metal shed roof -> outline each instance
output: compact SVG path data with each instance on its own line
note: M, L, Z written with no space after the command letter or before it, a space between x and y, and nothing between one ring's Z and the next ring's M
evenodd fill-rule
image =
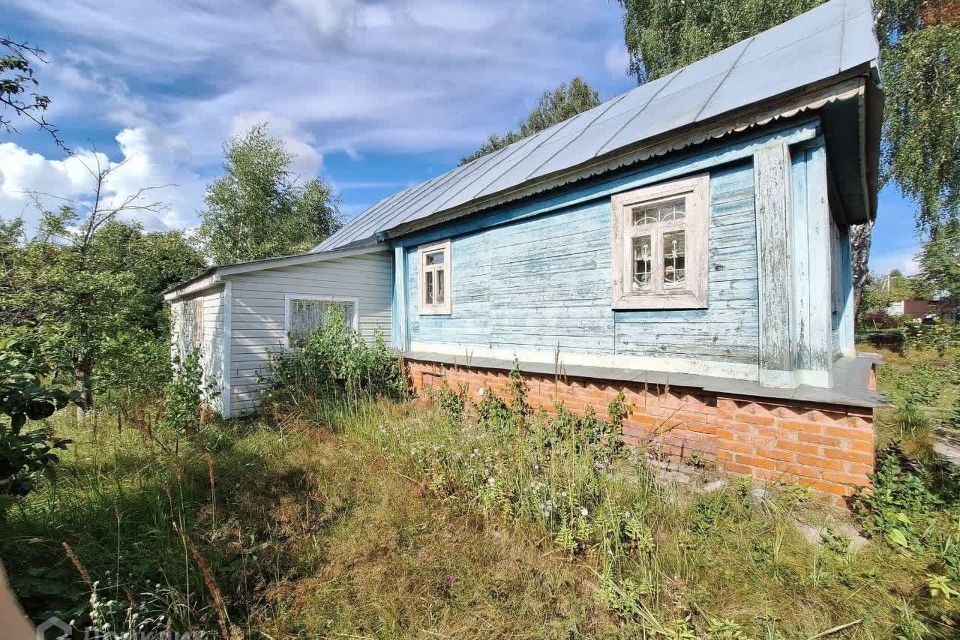
M873 27L871 0L832 0L808 12L717 53L625 93L572 118L377 203L316 247L317 252L374 240L378 234L443 211L448 211L587 164L627 147L715 119L742 109L874 64L880 52Z

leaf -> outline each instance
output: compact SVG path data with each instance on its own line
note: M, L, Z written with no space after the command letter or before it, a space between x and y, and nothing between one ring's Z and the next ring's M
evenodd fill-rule
M886 536L889 542L906 549L910 544L902 530L894 528L887 532Z

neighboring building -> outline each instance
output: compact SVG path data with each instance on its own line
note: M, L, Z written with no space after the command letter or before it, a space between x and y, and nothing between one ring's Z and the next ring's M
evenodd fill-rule
M938 307L937 303L927 300L914 299L900 300L891 302L885 311L891 316L905 315L917 319L922 319L937 312Z
M382 307L371 309L409 361L413 385L420 391L441 381L499 388L516 361L531 383L531 399L547 407L560 400L576 411L593 405L600 413L621 389L634 408L626 426L628 438L655 441L666 454L703 457L730 471L799 482L840 499L867 482L873 467L873 407L883 400L868 388L873 363L855 354L849 227L875 217L882 99L877 86L877 44L868 0L833 0L790 21L622 95L573 118L378 203L325 241L301 264L302 278L273 285L270 266L244 274L257 291L270 290L275 302L272 313L244 315L244 330L266 338L223 357L223 371L246 371L263 361L263 349L283 347L283 316L294 312L279 301L318 280L339 285L322 295L346 296L361 282L375 280ZM366 251L363 271L337 267L344 251ZM232 320L238 322L238 287L234 283ZM170 299L182 300L194 283L170 293ZM229 271L240 265L206 276L230 281ZM241 352L251 359L229 365Z

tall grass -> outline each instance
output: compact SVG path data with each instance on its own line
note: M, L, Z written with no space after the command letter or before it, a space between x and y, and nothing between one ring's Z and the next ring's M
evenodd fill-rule
M614 401L608 418L573 416L560 407L552 415L530 411L520 376L514 376L509 397L501 399L485 388L480 396L468 399L465 389L439 388L432 400L439 409L409 415L378 403L329 409L320 418L333 429L360 443L373 444L409 476L421 481L426 491L456 513L478 515L500 527L529 527L541 532L541 542L575 566L588 568L594 575L593 599L607 609L623 634L681 638L806 638L842 625L842 638L892 638L922 617L928 637L954 637L957 609L953 600L931 597L926 570L932 560L905 550L891 555L883 540L854 554L845 535L822 528L823 544L812 544L797 530L800 520L817 526L842 520L799 490L769 491L743 480L711 493L680 495L663 484L647 466L644 452L622 446L618 427L626 408Z

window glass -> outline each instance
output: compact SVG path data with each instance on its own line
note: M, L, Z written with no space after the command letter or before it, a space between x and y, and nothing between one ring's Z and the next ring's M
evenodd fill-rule
M633 277L633 284L635 289L640 290L647 289L650 287L652 279L652 249L650 236L641 236L633 239L633 262L634 266Z
M633 226L638 226L680 220L685 217L685 198L677 198L657 203L635 207L632 210L632 222Z
M328 322L331 316L331 309L335 306L339 308L343 314L345 330L350 330L355 326L355 303L308 299L291 299L289 305L289 342L291 346L301 346L307 342L314 333Z
M444 260L442 250L437 252L433 252L426 255L426 265L436 265L443 264Z
M686 271L685 268L685 235L683 231L678 231L664 234L663 238L664 246L663 250L664 256L664 267L663 278L665 284L682 284L685 280Z

